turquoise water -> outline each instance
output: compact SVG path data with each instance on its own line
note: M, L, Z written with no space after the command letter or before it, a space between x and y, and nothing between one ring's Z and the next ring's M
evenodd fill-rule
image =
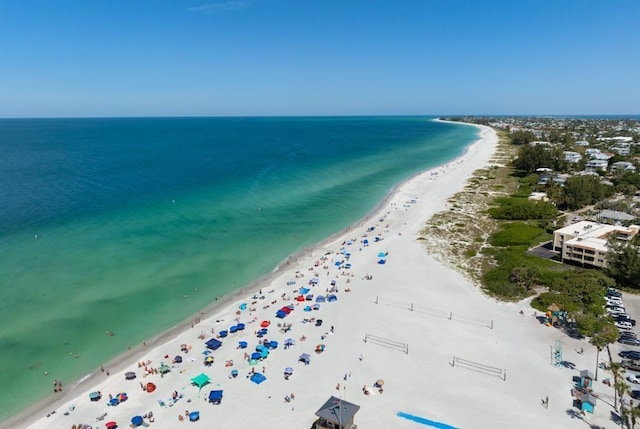
M0 385L0 418L4 418L51 393L53 378L69 384L127 349L190 317L218 298L273 270L284 258L354 223L372 209L395 184L418 172L458 157L478 133L473 127L439 123L424 117L357 117L353 118L192 118L0 120L0 198L4 205L0 213Z

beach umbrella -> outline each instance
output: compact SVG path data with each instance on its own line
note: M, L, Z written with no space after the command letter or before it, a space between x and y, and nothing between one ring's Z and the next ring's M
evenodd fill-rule
M291 338L289 338L285 340L284 345L291 346L289 345L294 345L295 343L295 341Z
M118 399L114 398L113 398L109 400L109 405L113 406L117 406L119 403Z
M180 345L180 347L181 351L188 350L188 345L183 343L183 344Z
M239 348L243 349L247 348L247 344L248 345L246 341L239 341Z
M170 372L171 368L168 366L164 364L162 364L159 368L159 372L163 374Z
M143 420L142 416L136 415L138 416L134 416L131 420L131 424L135 426L140 426L143 424Z
M377 256L379 258L383 258L388 255L385 254L385 252L379 252Z
M260 354L261 359L265 359L269 354L269 351L266 349L265 349L261 351Z
M156 385L153 383L149 382L148 384L147 382L146 389L147 393L151 393L156 390Z
M193 422L199 420L199 412L197 411L193 412L192 411L189 415L189 420Z
M110 421L105 424L106 428L110 429L114 429L117 428L117 423L114 421Z
M215 359L211 356L206 356L204 360L204 364L208 366L209 365L213 364L214 360Z
M178 355L176 357L175 355L174 362L177 363L182 363L183 359L182 356Z
M325 345L323 344L318 344L315 349L316 353L320 353L324 351L325 349Z
M118 393L120 394L116 395L116 398L120 403L125 402L128 398L126 393Z
M276 341L270 341L269 344L269 348L274 349L276 349L278 346L278 342Z
M293 368L289 367L287 367L286 369L285 367L284 373L288 375L294 374L293 373Z
M386 260L384 259L380 259L378 262L378 264L382 264L381 265L386 263Z
M342 263L341 261L336 261L335 264L335 266L339 267Z
M238 374L238 370L237 369L233 369L232 371L231 369L231 376L235 378Z
M296 297L296 301L301 302L305 301L305 297L302 295L300 295Z
M332 280L330 284L333 286L337 285L336 284L336 280Z
M99 391L94 391L89 394L89 397L91 401L97 401L101 399L101 392Z
M239 305L239 309L242 311L243 311L247 309L247 305L246 303L242 303Z
M219 332L219 336L223 338L227 336L228 334L227 330L222 330L220 331Z
M380 386L384 385L384 380L380 379L379 379L376 381L376 385Z
M136 378L136 373L131 371L127 372L126 371L125 376L126 380L132 380Z
M236 325L238 330L241 331L245 329L245 324L243 323L239 323Z
M260 324L261 327L264 328L268 327L270 324L271 323L267 320L263 320Z
M256 360L261 358L261 354L258 352L254 352L255 353L252 353L250 358L252 359L250 360Z
M258 364L258 360L254 359L250 359L252 360L249 360L249 364L250 366L254 366Z
M312 310L318 310L320 309L320 305L316 303L317 304L314 304L312 308L314 309Z
M232 333L236 333L238 330L237 325L236 325L229 327L229 332Z
M303 311L308 312L312 310L310 306L305 306L305 309L304 307Z

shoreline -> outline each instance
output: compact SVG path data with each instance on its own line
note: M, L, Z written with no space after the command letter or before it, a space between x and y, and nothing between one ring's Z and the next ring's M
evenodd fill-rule
M146 345L139 344L104 363L102 367L109 369L112 374L120 372L132 362L140 359L146 354L162 346L169 341L193 328L192 321L197 317L207 320L222 312L243 297L251 295L283 274L289 266L286 261L291 260L296 262L307 257L312 258L312 255L355 229L364 225L382 214L383 210L396 195L402 187L419 177L438 171L463 159L475 145L482 143L480 134L473 142L466 146L462 154L447 162L425 170L417 172L396 184L389 190L383 199L379 202L359 220L322 240L295 253L280 263L270 272L259 277L241 288L222 296L210 303L197 313L146 341ZM19 427L27 427L39 418L34 415L45 413L74 398L80 393L91 386L95 379L103 374L97 367L93 372L67 383L62 393L51 394L42 400L27 407L0 424L0 429ZM476 127L481 132L485 127L476 124L448 121L437 118L433 121Z

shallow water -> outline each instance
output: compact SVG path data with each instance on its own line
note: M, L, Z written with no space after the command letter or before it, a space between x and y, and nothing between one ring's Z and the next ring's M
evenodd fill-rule
M0 197L4 204L0 216L0 361L4 364L0 377L0 419L8 416L51 393L54 378L68 383L94 370L104 362L196 313L220 296L237 289L271 270L288 256L362 219L395 185L412 174L457 158L478 133L474 127L434 122L426 117L342 117L338 118L197 118L0 120Z

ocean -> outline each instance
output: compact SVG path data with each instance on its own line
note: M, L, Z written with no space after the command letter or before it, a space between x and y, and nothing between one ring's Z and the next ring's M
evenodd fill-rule
M191 317L215 300L272 271L282 260L357 222L375 207L395 185L412 175L456 158L477 138L476 127L436 122L430 117L273 117L265 118L120 118L98 119L0 119L0 315L0 419L4 419L52 393L54 378L68 385L124 351Z

